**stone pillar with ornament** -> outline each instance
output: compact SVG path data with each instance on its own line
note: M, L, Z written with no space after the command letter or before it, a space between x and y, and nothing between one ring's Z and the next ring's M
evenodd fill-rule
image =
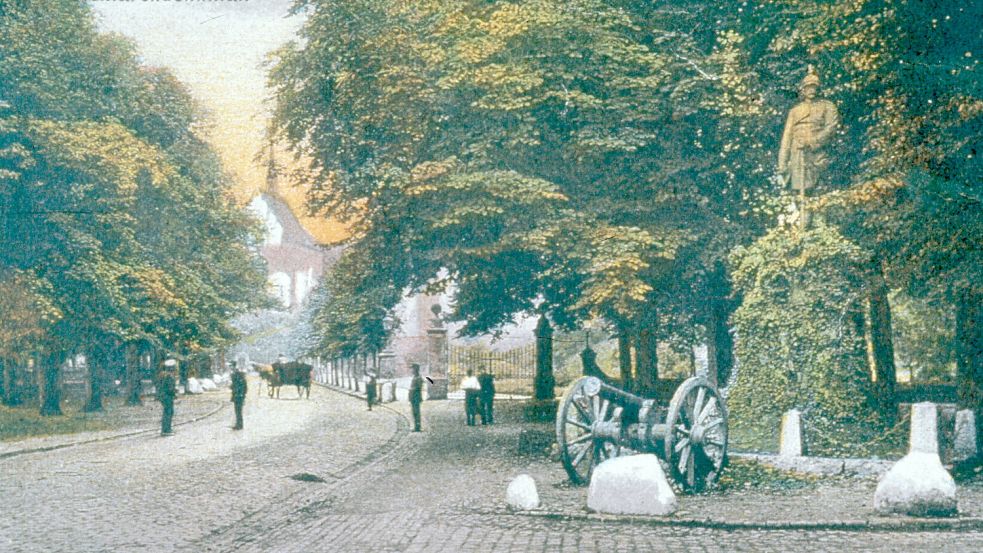
M427 331L428 343L427 355L429 368L428 399L447 399L449 382L449 351L448 332L440 318L441 306L437 304L431 308L434 315L433 326Z

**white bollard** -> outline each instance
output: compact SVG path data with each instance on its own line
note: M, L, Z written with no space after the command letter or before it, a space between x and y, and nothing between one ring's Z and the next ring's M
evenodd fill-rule
M898 513L919 516L948 516L957 513L956 486L950 474L942 466L938 453L937 410L934 403L926 402L912 405L910 445L909 453L899 461L881 478L874 495L874 508L881 513Z
M791 409L783 415L782 422L780 440L780 451L779 453L781 457L798 457L802 456L801 418L801 412L796 409Z
M954 452L954 461L959 462L974 458L978 455L977 430L974 411L969 409L957 411L955 421Z

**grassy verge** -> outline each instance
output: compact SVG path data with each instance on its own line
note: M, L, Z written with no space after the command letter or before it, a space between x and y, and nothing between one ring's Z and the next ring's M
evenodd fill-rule
M63 407L64 415L45 417L39 415L37 405L24 405L15 407L0 406L0 441L7 441L31 437L104 430L112 428L112 424L102 414L91 414L82 412L81 405L67 405Z
M719 481L719 485L715 492L727 492L747 490L787 491L807 489L814 487L821 477L817 475L799 473L781 470L751 460L731 458Z

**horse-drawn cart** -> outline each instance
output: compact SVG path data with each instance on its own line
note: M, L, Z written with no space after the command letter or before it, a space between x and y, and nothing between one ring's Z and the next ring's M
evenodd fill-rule
M727 413L723 400L717 390L703 377L690 377L678 387L667 408L656 404L655 400L641 397L604 383L598 377L588 376L575 381L565 393L557 413L556 430L562 463L574 483L588 483L594 467L606 459L631 453L654 453L668 463L671 476L687 491L698 491L716 483L725 464L727 447Z

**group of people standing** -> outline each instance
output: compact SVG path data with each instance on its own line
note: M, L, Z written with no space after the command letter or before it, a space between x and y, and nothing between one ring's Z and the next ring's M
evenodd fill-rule
M162 370L158 373L155 385L156 389L156 398L162 405L161 436L173 436L173 427L174 404L177 393L177 361L171 357L163 362ZM236 362L232 360L230 364L231 372L231 400L234 404L235 418L234 430L240 430L244 429L243 408L248 389L245 372L236 367Z
M481 425L493 424L493 405L495 392L493 375L485 372L475 378L472 370L468 368L467 374L460 387L465 391L465 402L466 422L468 426L475 426L477 416L481 416Z

